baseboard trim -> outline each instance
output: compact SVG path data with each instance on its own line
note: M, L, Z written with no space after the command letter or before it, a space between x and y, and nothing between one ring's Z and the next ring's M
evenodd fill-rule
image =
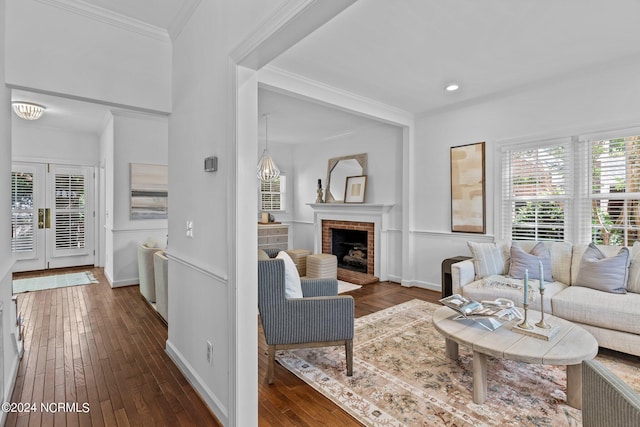
M434 291L441 292L442 288L440 284L421 281L415 280L404 280L401 282L402 286L411 287L417 287Z
M220 421L222 425L228 425L229 420L228 411L226 407L222 403L206 385L201 378L188 362L171 342L167 339L165 350L167 354L176 365L201 398L213 413L216 418Z

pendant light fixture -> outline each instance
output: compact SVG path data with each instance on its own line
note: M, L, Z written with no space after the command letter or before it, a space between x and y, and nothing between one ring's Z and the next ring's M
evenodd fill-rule
M257 177L262 181L272 181L276 179L280 176L280 171L274 162L268 150L268 114L264 114L265 120L265 148L259 161L257 167Z

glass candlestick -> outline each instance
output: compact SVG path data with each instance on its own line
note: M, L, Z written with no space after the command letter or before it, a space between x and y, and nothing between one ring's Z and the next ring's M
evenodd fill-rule
M528 322L528 316L527 318L528 309L528 303L524 303L526 304L523 304L524 312L524 318L521 323L516 326L519 328L529 330L533 329L533 325L532 327Z
M540 288L541 302L541 318L539 322L535 324L536 327L544 329L548 329L552 327L546 323L544 319L544 288L542 288L544 287Z

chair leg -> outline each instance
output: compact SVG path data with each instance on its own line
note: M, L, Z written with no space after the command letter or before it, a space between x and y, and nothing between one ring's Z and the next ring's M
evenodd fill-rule
M275 365L275 358L276 346L274 345L269 345L268 348L268 369L267 374L268 384L272 384L274 379Z
M346 340L345 343L346 365L347 363L347 376L352 376L353 374L353 341L351 340Z

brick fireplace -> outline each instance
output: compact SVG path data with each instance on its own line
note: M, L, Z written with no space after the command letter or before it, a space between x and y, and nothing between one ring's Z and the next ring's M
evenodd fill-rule
M331 253L338 256L338 279L358 284L365 284L377 282L379 279L375 275L375 227L374 223L368 222L346 221L342 220L322 220L322 253ZM350 253L360 254L359 256L351 257L356 259L363 258L361 254L365 254L365 258L361 261L367 266L362 269L349 267L350 262L345 262L343 258L351 256L336 249L336 234L340 231L346 231L346 235L360 234L348 232L361 232L366 235L361 244L349 243L345 243L349 248Z
M364 264L362 258L366 256L366 272L355 271L345 268L338 267L338 279L358 284L365 284L372 283L378 280L384 281L388 280L389 237L388 222L389 213L394 205L378 204L313 203L308 205L314 210L314 253L332 253L332 230L346 230L357 231L353 234L348 233L347 242L353 244L354 236L362 231L367 233L366 240L359 241L358 245L351 247L355 252L349 255L357 260L347 260L347 263L356 264Z

